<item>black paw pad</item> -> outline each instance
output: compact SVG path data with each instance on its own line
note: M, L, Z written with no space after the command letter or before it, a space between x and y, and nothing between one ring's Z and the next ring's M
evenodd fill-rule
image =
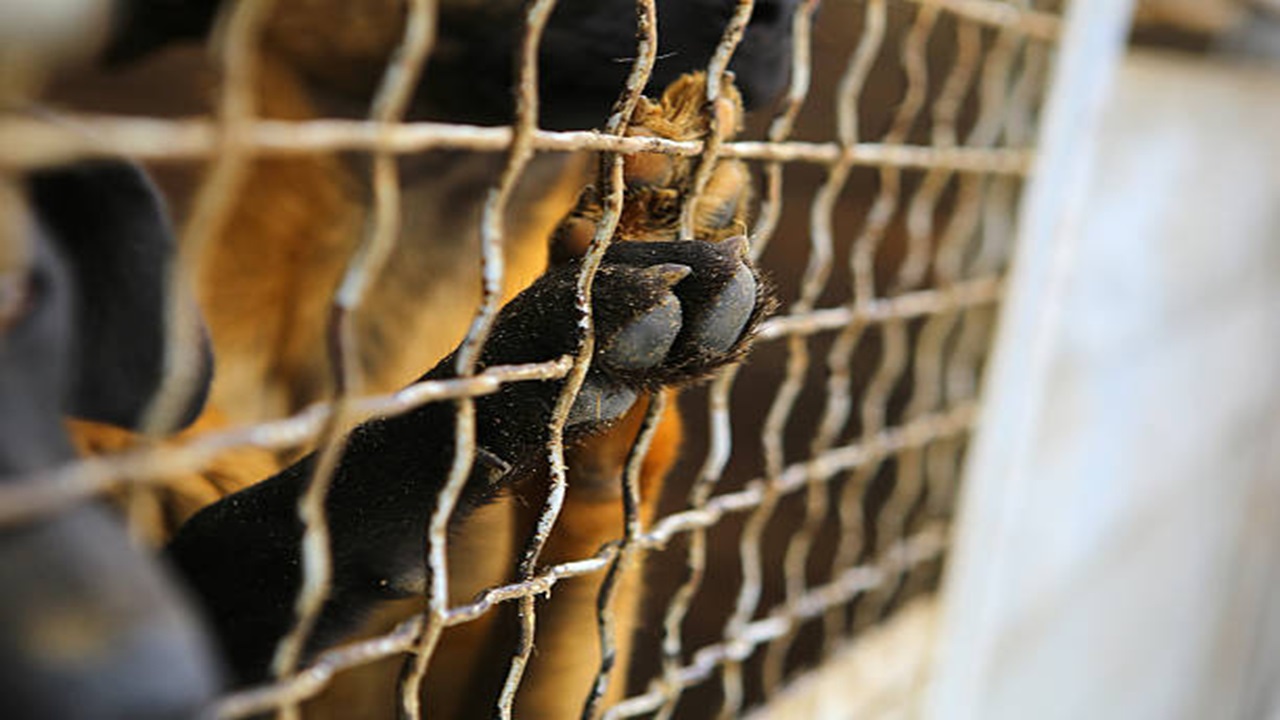
M638 393L633 389L613 383L590 378L581 388L568 415L568 425L574 426L586 423L607 423L619 419L629 410L638 398Z
M631 408L642 393L697 381L743 356L756 323L773 307L768 287L751 264L744 237L722 241L614 242L594 278L592 294L595 346L591 367L568 417L568 424L583 429L617 420ZM533 362L574 352L581 339L575 299L579 262L555 267L501 310L481 358L484 366ZM493 414L493 425L504 433L540 425L541 415L554 401L557 384L514 383L481 403Z
M667 292L648 311L632 320L614 332L598 351L597 360L615 370L623 372L635 372L650 369L663 363L683 327L683 315L681 303L676 296ZM643 277L656 280L669 288L675 286L693 272L690 267L674 263L665 263L639 271Z
M742 237L735 237L718 243L698 241L653 242L620 242L612 246L606 256L606 262L623 267L685 266L690 271L670 288L679 303L681 323L674 341L665 351L665 358L662 364L642 363L623 368L610 364L608 369L634 373L637 377L631 379L650 387L683 383L698 379L733 360L742 352L754 326L772 306L769 293L750 262L747 241Z
M735 273L725 282L713 291L701 312L694 315L688 323L688 342L696 347L697 354L715 354L728 353L741 338L755 310L759 288L754 272L746 264L740 264ZM727 252L743 257L747 247L745 238L735 237L720 243Z

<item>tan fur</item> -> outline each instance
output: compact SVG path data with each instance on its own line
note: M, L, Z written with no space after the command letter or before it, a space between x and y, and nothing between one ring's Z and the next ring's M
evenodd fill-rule
M474 621L445 630L437 650L436 661L430 665L423 692L424 704L432 718L473 718L482 708L468 705L476 700L468 691L483 671L477 664L486 659L500 615L491 613ZM501 502L478 509L468 520L465 530L452 539L449 549L449 563L455 570L451 575L451 603L456 605L471 601L483 589L506 582L510 569L510 549L516 542L509 503ZM342 672L320 696L307 705L307 720L375 720L395 717L399 700L398 682L405 658L397 656ZM403 620L424 609L421 598L386 604L367 622L361 635L370 637L386 633Z
M556 587L550 599L539 610L536 644L538 660L531 664L516 702L522 717L552 718L577 716L600 667L596 605L604 573L567 580ZM560 527L551 537L544 553L549 564L592 557L606 542L624 537L624 517L620 500L624 467L648 404L642 401L610 432L595 442L572 449L568 455L569 485ZM668 402L653 441L641 467L639 512L643 528L652 520L664 479L676 461L682 431L681 418L675 406L675 393L667 391ZM617 656L606 700L617 700L625 688L634 625L642 590L642 553L632 557L619 576L613 608L617 622L615 637Z
M163 483L154 490L159 502L160 515L146 520L145 536L160 542L169 536L183 523L205 506L271 475L279 469L277 458L271 453L254 447L240 447L222 453L201 472L165 478ZM139 447L143 443L136 434L110 425L80 420L66 420L68 431L78 452L85 455L110 454ZM172 438L177 442L186 442L202 433L225 426L225 420L214 410L208 410L191 426Z
M201 303L212 334L218 363L211 402L232 422L251 422L287 414L328 396L331 387L324 335L331 297L360 238L366 211L360 179L353 165L333 156L320 155L257 160L223 237L211 249L202 266ZM501 155L439 153L406 162L401 233L396 248L357 316L366 392L387 392L408 383L452 349L462 337L480 298L478 221L484 192L495 182L502 167ZM579 184L562 157L548 156L533 162L507 213L506 298L529 284L546 266L546 235L568 208ZM264 61L260 99L264 116L296 120L318 114L304 91L301 78L276 57Z

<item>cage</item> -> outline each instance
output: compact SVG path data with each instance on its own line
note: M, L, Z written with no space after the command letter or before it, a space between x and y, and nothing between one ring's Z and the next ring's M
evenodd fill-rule
M1017 623L1036 609L1019 605L1018 579L1036 559L1087 543L1082 529L1051 537L1053 488L1084 481L1037 464L1037 435L1068 402L1045 400L1095 146L1134 10L1133 3L1081 0L739 0L716 5L698 139L630 132L640 96L656 97L683 49L662 45L699 5L639 0L608 7L623 15L630 45L595 57L616 81L594 130L569 128L555 104L576 101L545 89L597 9L572 1L351 3L348 10L322 0L243 0L219 9L212 60L199 51L171 51L122 73L91 68L29 88L52 57L80 52L33 32L7 56L11 82L0 84L23 101L38 95L59 109L17 107L0 119L0 166L12 186L24 173L95 157L123 157L147 165L182 228L168 285L166 375L146 413L148 436L113 435L87 456L0 485L0 524L20 524L108 496L142 542L160 543L177 518L239 486L209 477L263 477L312 450L296 552L304 572L269 678L221 693L207 710L217 717L1107 717L1103 682L1072 684L1069 660L1093 657L1029 644L1020 656ZM573 397L586 382L592 340L568 354L512 365L475 365L504 300L534 280L546 257L530 259L512 238L538 236L543 244L588 183L595 183L596 220L578 281L578 308L590 307L591 284L631 200L628 157L683 164L682 237L697 236L696 206L728 163L743 163L752 211L743 229L780 309L760 325L750 356L668 402L649 401L620 454L609 525L572 541L585 460L565 442ZM335 585L326 500L356 424L446 405L455 456L422 531L427 578L398 611L367 630L324 648L309 645ZM476 403L512 384L562 382L548 419L545 484L515 493L516 520L492 532L486 555L504 555L504 566L475 588L459 582L450 515L474 469L495 454L475 441ZM193 305L173 299L198 296L243 324L273 311L259 301L221 296L207 287L230 273L254 274L234 262L273 234L328 229L305 252L325 255L324 282L299 280L277 302L298 310L285 321L310 359L279 352L286 382L252 368L261 345L235 346L213 329L214 359L247 358L220 370L243 391L213 388L218 418L172 436L183 403L198 389L199 325ZM725 127L716 105L750 79L747 65L727 72L741 44L776 24L789 50L772 61L787 69L775 101L749 113L740 134ZM457 374L401 386L407 380L367 357L397 342L434 342L408 355L409 380L458 346ZM645 457L677 403L684 414L680 456L655 486ZM455 34L478 16L514 69L482 65ZM271 208L265 221L244 212L256 197L282 197L340 165L349 180ZM386 300L401 276L441 290L410 300L433 303L423 322ZM485 73L508 73L502 83L506 123L486 123ZM346 90L341 101L292 96L319 77ZM1082 691L1051 714L1024 686L1060 700L1063 687ZM309 267L307 256L267 253L252 261ZM93 3L67 26L104 27ZM572 71L588 78L597 69L570 55ZM417 249L409 231L428 231L431 250ZM329 203L359 206L353 215L326 212Z

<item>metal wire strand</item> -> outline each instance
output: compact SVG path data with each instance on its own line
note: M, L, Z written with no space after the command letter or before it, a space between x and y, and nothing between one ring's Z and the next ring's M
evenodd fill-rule
M515 119L506 165L495 187L487 197L481 213L481 256L480 260L481 300L468 332L455 357L455 371L461 378L472 375L497 313L505 270L502 249L505 213L509 198L534 152L531 141L538 120L537 69L538 48L542 33L555 5L554 0L540 0L527 6L519 57L518 79L515 90ZM400 706L403 714L415 718L421 715L420 699L422 684L442 632L449 599L447 544L449 521L474 463L475 441L475 414L473 398L465 397L456 402L454 456L447 480L439 495L427 528L426 549L428 578L427 614L400 684Z
M425 619L419 616L409 619L386 635L336 648L320 654L312 664L295 675L261 687L251 688L229 695L218 704L215 715L227 718L246 717L289 701L298 702L319 694L338 671L402 653L414 647ZM776 485L781 496L800 491L815 477L825 481L862 464L878 460L924 444L967 434L971 430L977 407L970 402L892 429L866 441L834 448L823 454L786 467ZM559 581L605 571L619 548L616 543L609 543L590 558L557 564L532 577L485 591L472 603L447 610L442 625L450 627L473 621L492 611L498 604L546 595ZM766 499L765 478L754 478L742 490L712 497L703 508L686 510L659 519L635 543L640 550L663 549L676 535L713 527L730 514L751 512Z
M933 122L931 142L934 147L951 148L957 145L959 116L964 101L971 91L981 57L982 45L980 28L975 23L958 21L955 26L956 53L942 88L932 107ZM904 258L898 274L895 290L900 292L917 287L924 279L932 261L931 244L934 239L934 219L935 209L944 190L956 174L945 168L931 168L927 172L912 200L907 212L907 244Z
M905 534L912 522L922 510L921 503L933 502L946 492L946 486L954 484L955 463L947 464L946 443L941 442L923 447L906 450L898 457L894 499L903 510L894 527L882 529L880 543ZM941 407L947 340L953 337L955 323L946 319L955 315L949 311L927 317L917 336L912 355L913 370L910 397L902 414L907 422ZM954 146L958 139L957 122L961 104L972 88L981 55L980 28L974 22L955 23L956 54L947 78L933 108L932 143L936 146ZM897 279L898 290L914 287L922 282L931 262L931 247L935 234L934 217L940 196L956 175L943 169L935 169L928 172L914 196L907 212L907 251ZM900 592L910 597L917 588L908 587L905 576L884 595L885 604L875 609L881 615L887 610L889 600ZM939 277L938 282L945 287L955 287L956 279Z
M690 533L686 562L688 575L669 603L663 620L662 663L663 687L670 691L664 703L656 715L656 720L669 720L675 710L680 698L681 686L676 682L683 658L682 625L705 575L707 559L707 537L705 529L693 528ZM738 371L737 366L732 366L715 378L709 393L708 408L710 435L710 444L702 466L689 492L688 505L694 512L705 511L712 492L722 476L732 450L732 429L729 409L730 393Z
M880 188L859 236L854 239L850 256L850 270L853 288L852 304L856 307L875 298L874 260L899 205L901 186L900 170L883 167L880 172ZM923 6L919 10L902 46L900 61L906 72L907 82L904 95L883 142L887 145L904 144L929 94L925 51L939 12L934 8ZM784 561L787 597L793 601L803 592L807 559L817 533L826 515L826 489L815 483L808 489L801 529L790 539ZM829 390L826 400L835 414L823 418L828 433L840 433L847 417L850 363L863 330L861 324L852 324L841 333L828 356ZM861 400L864 410L875 408L877 417L882 418L893 388L907 359L905 326L897 320L884 324L882 332L887 344L878 368ZM765 659L764 680L767 693L781 682L787 653L795 636L790 633L770 646ZM863 432L877 432L883 425L867 425L864 412Z
M683 198L680 220L681 236L690 239L695 238L695 210L717 164L726 129L721 127L722 115L714 109L723 94L723 86L727 79L727 68L738 45L741 41L754 9L754 0L736 0L736 7L728 22L706 70L706 103L708 122L708 131L703 150L699 155L691 186Z
M567 484L563 441L564 429L571 406L584 381L594 349L593 317L591 311L591 295L594 276L611 241L622 211L624 186L622 157L608 152L600 159L600 185L605 207L591 244L583 258L577 284L576 304L580 317L579 322L584 331L574 366L557 401L551 419L548 448L550 488L533 532L526 544L517 571L519 579L533 578L539 558L563 506ZM639 0L637 4L637 54L623 92L615 103L605 130L607 134L620 136L624 133L646 85L656 59L657 37L656 8L652 0ZM533 650L536 622L534 597L530 595L520 599L519 618L519 639L498 699L497 714L503 718L510 718L516 693Z
M1028 38L1044 42L1056 42L1061 35L1062 21L1060 15L1030 9L1026 7L995 0L904 0L912 3L944 10L966 20L996 28L1013 30Z
M999 132L1002 94L996 89L1008 70L1007 62L1023 36L1015 30L1005 28L986 57L978 119L966 145L984 147L994 144ZM862 545L866 532L862 508L872 490L872 473L859 468L847 481L838 504L843 532L832 566L832 571L855 562L870 549ZM956 205L952 212L950 222L939 243L938 258L941 265L949 250L960 246L969 226L968 221L976 218L979 201L987 180L985 176L974 175L962 178ZM850 618L843 612L832 612L828 617L829 636L848 634ZM938 272L940 285L945 288L959 276L947 276L946 268L940 267ZM937 332L944 338L949 332L948 326L942 325L935 329L925 328L921 335ZM891 503L886 510L901 513L903 509ZM909 458L906 482L912 481ZM878 418L871 416L863 419L875 422ZM894 494L903 497L895 487ZM894 482L899 483L903 478L897 477ZM876 525L893 524L889 522L881 522ZM882 509L881 518L887 517Z
M788 85L780 110L769 126L766 136L768 142L775 145L788 139L808 95L811 81L813 17L820 0L806 0L797 5L792 20L792 54ZM771 160L765 163L764 171L765 187L760 213L751 236L753 258L759 259L775 233L782 215L783 203L783 161Z
M617 660L615 604L620 573L626 571L636 552L635 546L642 529L640 513L640 476L643 461L653 441L666 406L666 394L651 394L645 417L624 465L622 498L624 523L624 535L598 592L597 607L598 640L601 660L597 674L583 706L581 717L586 720L599 716L601 703L607 692ZM657 12L654 0L636 0L637 42L636 58L623 93L618 99L606 127L607 132L621 134L625 132L657 59ZM608 233L612 234L622 210L623 192L623 158L619 155L602 158L599 170L602 180L607 173L609 194L607 212L617 214L608 220ZM603 248L608 241L602 226L592 244ZM588 286L582 294L584 301L590 291Z
M832 262L835 206L853 165L841 157L829 170L827 178L815 196L810 213L811 235L810 256L801 285L800 296L789 309L792 314L806 314L812 311L827 282ZM846 149L858 141L857 102L884 40L887 23L887 9L884 0L872 0L865 11L863 34L840 82L836 107L838 140ZM778 479L784 460L783 438L786 426L803 386L809 363L808 349L804 336L797 334L788 337L786 374L766 417L761 439L767 477ZM742 632L754 614L763 591L763 572L761 550L764 530L773 514L778 499L776 489L747 520L739 544L743 580L732 614L726 623L724 635L727 640ZM741 663L731 659L722 670L723 700L721 718L740 714L743 701L743 681Z
M901 171L895 168L882 168L879 173L880 189L870 211L861 236L854 242L850 271L853 279L855 303L864 302L876 295L875 262L876 255L899 208L902 182ZM938 15L936 7L921 6L903 44L901 60L907 79L907 89L884 142L891 144L904 142L923 108L928 91L926 48ZM896 319L885 324L882 330L882 348L879 365L874 372L862 398L862 429L864 433L877 433L886 423L890 398L909 361L907 328L905 323ZM904 510L892 503L899 494L900 479L896 478L888 501L880 506L875 523L877 528L895 523ZM881 468L876 466L867 466L856 471L850 483L856 486L869 481Z
M130 484L149 485L164 481L166 477L203 471L232 449L251 447L269 450L290 450L316 439L332 411L328 403L316 403L289 417L238 428L207 432L182 444L177 442L83 459L0 486L0 528L34 520L91 497L103 495ZM422 381L390 394L368 396L349 399L348 419L353 422L398 415L432 402L492 394L506 383L563 378L572 366L572 358L564 357L543 363L493 367L471 378Z
M938 557L945 549L945 535L940 529L926 529L916 536L892 549L880 565L859 565L847 568L829 583L810 589L793 610L781 608L765 617L750 623L733 639L701 648L695 654L691 663L680 670L677 681L681 687L689 687L703 682L729 663L741 664L758 647L769 643L786 634L803 621L816 617L828 608L845 603L855 595L880 586L902 569L915 566ZM660 706L667 691L659 686L645 694L626 699L613 707L604 717L608 720L640 716L651 712Z
M346 443L351 394L360 392L362 385L359 339L354 326L354 314L364 300L371 282L380 274L394 246L400 230L401 200L399 177L394 154L380 153L373 158L373 211L367 222L363 240L354 253L331 302L328 338L334 393L313 474L299 503L299 515L305 527L302 542L303 585L295 606L297 619L293 628L278 644L272 670L279 676L293 673L329 595L332 581L332 560L325 500ZM371 119L385 128L402 120L435 38L435 8L430 0L414 0L409 9L401 45L387 68L370 112ZM297 717L300 711L296 704L282 707L285 718Z
M947 503L954 503L963 442L943 441L912 452L912 456L923 455L924 459L915 463L921 474L911 517L896 531L899 538L910 532L910 524L948 516ZM946 385L938 389L950 399L957 400L977 396L980 368L993 334L994 314L989 310L985 312L961 311L959 332L953 334L953 352L940 378ZM1020 186L993 177L984 202L981 238L963 274L969 276L1001 271L1007 259L1014 234L1013 222ZM1002 126L1003 143L1028 142L1032 135L1035 110L1043 87L1048 60L1048 47L1034 43L1025 43L1008 91ZM898 580L898 595L913 593L927 580L924 573L904 573ZM930 408L925 406L919 412L927 412Z
M961 402L977 394L977 356L965 362L955 350L949 360L943 357L948 339L953 345L984 346L990 336L989 314L956 309L929 318L921 332L916 353L917 370L915 387L907 408L908 416L925 412L943 402ZM876 544L881 546L907 534L930 494L942 497L953 497L956 462L954 454L962 449L963 443L941 443L935 447L916 448L899 459L897 479L876 534ZM939 245L938 282L946 287L975 272L997 272L995 265L978 268L970 263L963 270L959 264L972 242L975 225L1001 194L998 179L970 177L961 179L960 199ZM996 39L984 74L980 115L970 140L984 145L995 143L1007 120L1008 74L1022 40L1009 31ZM886 615L895 599L907 590L908 576L904 573L864 611L869 619ZM981 236L986 238L1012 231L983 222ZM938 476L931 482L925 472L930 465ZM1012 212L1012 203L999 204L1004 212ZM951 448L951 460L937 454ZM928 454L935 457L926 465Z
M150 484L162 481L166 476L203 471L229 450L242 447L282 450L297 447L316 438L330 411L328 403L317 403L290 417L245 427L206 433L190 441L81 460L50 470L30 475L0 487L0 528L42 517L75 502L106 493L132 483ZM879 301L855 311L847 307L820 309L808 314L775 317L763 323L756 337L762 343L800 334L812 334L841 328L853 322L883 322L894 317L910 318L936 314L953 309L996 302L1001 292L1000 277L987 277L959 283L945 290L923 291ZM391 394L368 396L350 399L349 419L353 422L402 414L428 403L494 393L505 383L566 378L574 360L566 356L549 362L514 366L497 366L470 378L422 381Z
M680 685L675 681L683 655L682 625L705 574L707 557L706 533L699 530L691 534L686 557L688 575L673 597L664 616L664 632L662 646L662 670L666 688L671 691L656 716L657 720L668 720L674 713L680 697ZM729 397L738 368L731 367L717 377L708 396L708 411L711 440L701 469L689 495L689 506L696 510L704 507L721 476L732 450L732 437ZM811 75L811 53L813 16L818 0L808 0L797 5L792 21L792 38L793 48L788 86L782 107L767 130L767 140L772 143L782 142L789 136L809 91ZM767 163L765 199L752 236L752 256L758 259L776 229L782 213L783 166L779 160Z
M141 425L144 436L155 439L176 430L193 397L200 391L202 324L194 302L196 281L206 250L225 227L252 162L253 150L244 142L257 110L257 80L261 34L275 0L255 0L221 12L225 22L219 44L223 76L214 136L219 151L206 172L171 267L164 269L168 276L164 309L165 338L164 371L157 389L144 411ZM125 489L126 517L131 534L136 538L156 536L155 523L146 521L158 513L158 498L144 488L133 486Z
M162 162L187 161L212 157L220 153L217 125L205 119L178 120L65 114L55 124L43 119L8 117L0 119L0 135L11 141L0 147L0 170L26 170L124 154L139 160ZM366 120L325 119L305 121L259 120L244 129L242 145L263 157L350 151L413 154L441 148L479 152L509 152L513 135L511 128L417 122L400 124L386 131ZM1029 148L940 148L924 145L887 146L877 142L852 143L793 141L780 142L739 141L723 143L718 154L722 158L830 165L840 159L854 166L892 165L907 168L948 167L958 172L1026 175L1032 158ZM601 151L668 154L686 157L701 155L707 146L703 141L678 141L654 137L625 137L591 131L536 131L532 135L532 149L551 152Z
M638 541L643 529L640 513L640 480L641 466L654 438L666 406L667 396L663 392L652 395L641 427L625 463L622 495L625 531L599 590L597 603L598 637L601 653L600 666L581 714L582 720L591 720L599 716L601 703L608 690L612 672L617 661L615 602L617 598L620 574L628 569L628 565L634 562Z
M209 127L214 159L199 190L170 274L166 307L166 372L143 418L143 427L149 435L165 435L176 427L196 389L199 373L200 322L193 304L181 300L195 297L195 281L207 247L222 233L248 173L255 151L247 140L257 111L257 79L259 64L259 41L275 0L246 0L227 9L220 53L223 73L216 124Z

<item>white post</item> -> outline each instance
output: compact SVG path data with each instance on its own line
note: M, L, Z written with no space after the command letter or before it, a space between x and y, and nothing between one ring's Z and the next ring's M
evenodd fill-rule
M984 407L968 459L955 539L944 594L944 608L936 674L928 707L931 717L949 720L980 719L1001 629L1010 611L1013 563L1001 557L1018 551L1018 536L1030 492L1029 454L1036 441L1057 337L1057 323L1083 208L1097 128L1113 72L1123 51L1125 30L1132 16L1132 3L1109 0L1080 0L1071 3L1043 117L1037 162L1024 196L1008 290L985 386Z
M940 644L927 717L945 720L1254 718L1277 714L1276 672L1280 672L1280 130L1280 76L1198 60L1139 55L1129 58L1113 86L1131 3L1114 0L1078 0L1072 7L1041 139L1038 168L1025 198L1011 285L987 381L984 410L968 463L955 545L944 590Z
M1071 2L1045 107L1033 176L1024 194L1008 290L985 385L984 406L969 455L959 510L960 514L945 587L943 625L936 676L930 703L933 718L977 718L998 631L1009 608L1012 564L999 556L1018 551L1018 535L1031 489L1030 454L1039 433L1052 359L1055 353L1060 309L1085 201L1103 103L1123 51L1133 8L1133 0L1077 0Z

